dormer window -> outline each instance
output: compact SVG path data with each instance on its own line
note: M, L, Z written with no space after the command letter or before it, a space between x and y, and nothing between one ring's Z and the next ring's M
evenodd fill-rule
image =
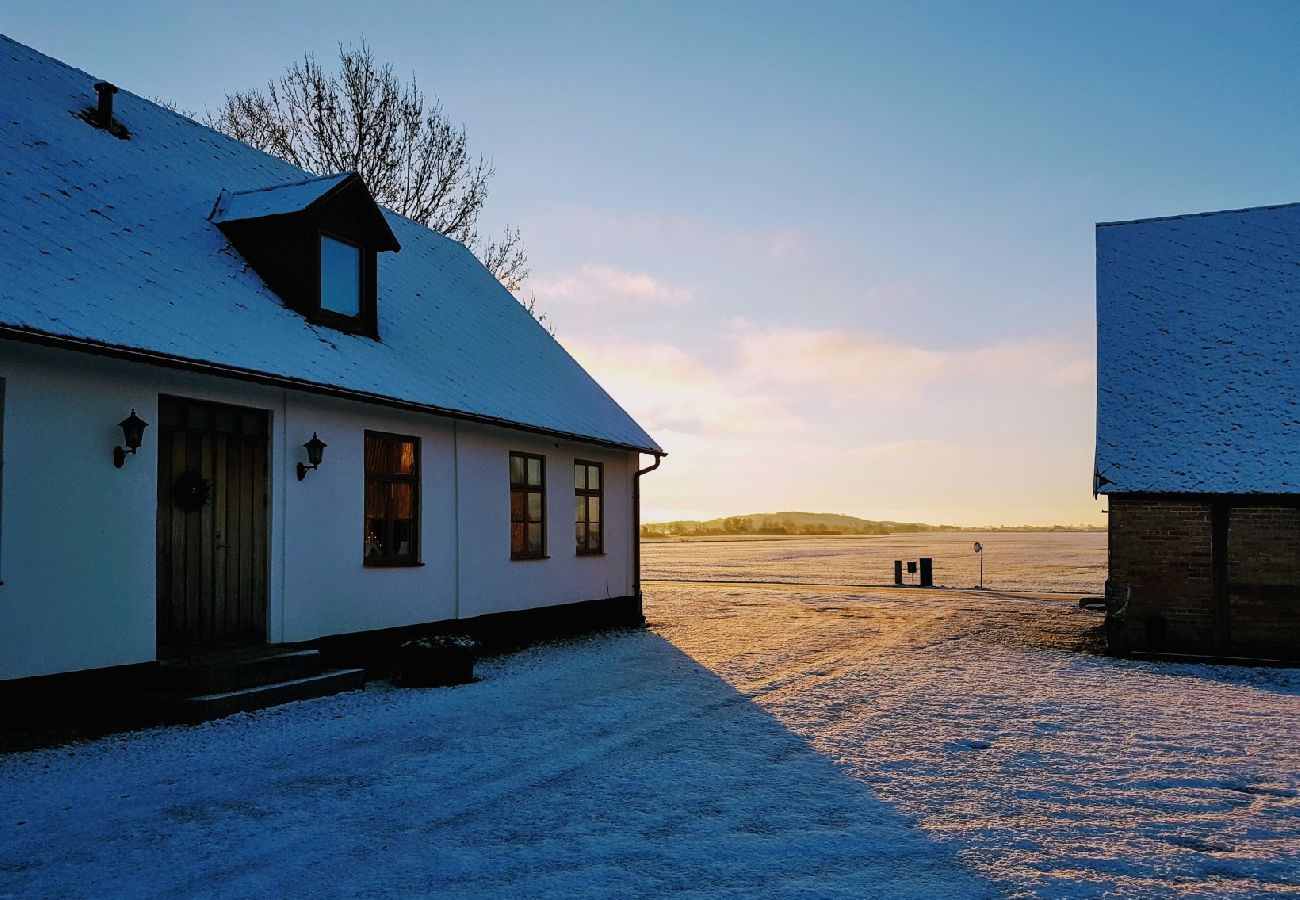
M320 309L349 317L358 317L362 311L361 247L322 234L320 238Z
M379 339L377 296L377 253L401 249L384 216L355 172L236 193L221 192L211 218L265 282L287 305L315 324Z

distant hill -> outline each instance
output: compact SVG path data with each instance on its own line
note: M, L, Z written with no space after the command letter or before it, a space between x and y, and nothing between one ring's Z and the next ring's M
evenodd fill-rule
M1083 525L1017 526L991 526L965 527L945 524L909 523L881 520L869 520L842 514L786 511L771 513L756 513L701 521L687 520L643 524L641 530L642 537L690 535L763 534L829 535L840 534L873 535L917 533L939 531L1000 531L1004 532L1063 531L1071 532L1104 531L1104 527Z

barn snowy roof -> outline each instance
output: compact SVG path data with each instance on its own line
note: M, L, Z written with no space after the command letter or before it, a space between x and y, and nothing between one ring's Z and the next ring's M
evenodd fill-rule
M1300 204L1293 204L1097 225L1098 403L1096 483L1099 492L1300 493L1300 270Z
M0 35L0 270L0 333L208 369L561 435L654 453L662 450L463 246L393 212L382 212L402 251L379 254L379 341L312 324L283 304L244 262L211 218L222 190L239 217L279 214L308 206L342 182L343 175L318 178L123 90L114 97L114 117L129 130L129 141L93 127L77 115L94 104L96 79Z

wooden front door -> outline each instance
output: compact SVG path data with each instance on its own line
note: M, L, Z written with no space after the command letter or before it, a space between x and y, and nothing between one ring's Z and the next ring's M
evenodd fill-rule
M158 435L157 589L157 638L159 655L172 655L221 646L266 642L267 579L268 416L264 411L171 397L160 397Z

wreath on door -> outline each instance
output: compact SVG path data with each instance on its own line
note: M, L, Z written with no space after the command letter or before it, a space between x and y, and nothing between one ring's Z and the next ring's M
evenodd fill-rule
M212 486L210 481L206 480L197 472L191 471L184 471L175 481L173 487L174 504L185 512L191 512L202 508L209 500Z

